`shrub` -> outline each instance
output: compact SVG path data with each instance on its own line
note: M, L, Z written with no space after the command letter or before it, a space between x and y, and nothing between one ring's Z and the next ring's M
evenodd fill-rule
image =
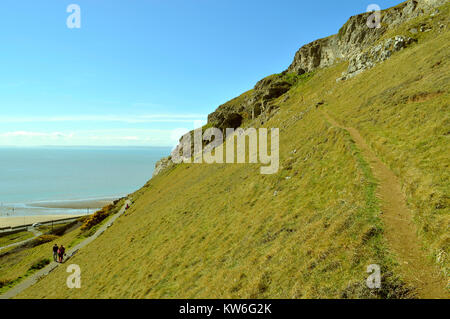
M50 242L60 237L53 235L49 235L45 234L38 237L23 245L23 247L28 248L32 248L41 245L45 243Z
M41 259L32 264L32 265L29 269L29 271L38 270L43 268L50 263L50 259L46 258L42 259Z
M0 288L7 286L12 282L12 280L4 279L0 279Z
M65 234L67 230L71 229L74 226L80 221L78 220L76 220L74 221L62 226L56 227L53 229L47 232L46 234L51 235L61 236Z
M114 208L116 207L112 204L111 204L104 207L100 210L90 216L86 218L81 228L82 231L86 231L90 229L96 225L100 223L110 215L114 213L115 212Z

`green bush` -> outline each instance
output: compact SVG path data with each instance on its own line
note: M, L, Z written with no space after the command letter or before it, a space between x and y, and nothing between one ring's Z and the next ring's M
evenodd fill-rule
M83 225L81 226L81 230L84 231L90 230L91 228L100 223L110 215L114 213L115 213L115 206L111 204L104 207L103 208L92 215L86 218Z
M7 279L0 279L0 288L4 287L9 285L12 281Z
M24 248L32 248L41 245L45 243L50 242L60 237L53 235L49 235L45 234L47 235L42 235L38 237L23 245Z
M33 264L29 269L29 271L38 270L43 268L50 263L50 259L46 258L38 260L34 263Z
M67 230L68 230L75 226L80 220L76 220L74 221L69 223L62 226L56 227L53 229L47 232L46 235L50 235L61 236L65 234ZM84 223L84 220L83 221Z

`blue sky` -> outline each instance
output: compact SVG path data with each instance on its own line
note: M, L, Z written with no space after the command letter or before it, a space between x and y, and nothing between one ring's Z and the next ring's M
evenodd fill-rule
M182 133L202 121L219 105L253 87L256 82L267 75L280 72L287 68L299 47L316 39L336 33L351 15L364 12L369 4L376 3L382 8L393 6L401 1L330 1L275 0L270 1L238 0L70 0L2 0L0 11L0 145L32 146L37 145L139 145L172 146ZM81 29L69 29L66 25L68 5L73 3L81 6Z

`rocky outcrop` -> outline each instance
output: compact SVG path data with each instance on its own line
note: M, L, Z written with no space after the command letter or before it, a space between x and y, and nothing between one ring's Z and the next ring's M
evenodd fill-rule
M251 120L256 118L262 114L272 110L273 102L274 100L288 92L295 82L295 77L288 77L286 72L269 76L257 82L252 91L221 106L215 111L208 116L208 124L223 130L227 128L236 128L241 126L244 120Z
M208 124L222 129L239 127L247 119L251 120L270 113L276 105L272 102L279 97L286 94L295 82L287 80L289 74L298 76L307 73L312 72L317 69L330 66L339 61L349 61L349 68L337 81L346 80L387 59L394 53L410 45L414 40L406 36L400 35L380 43L382 37L391 29L409 20L428 12L445 3L447 0L409 0L395 7L382 11L381 16L381 24L379 28L371 28L366 24L373 13L365 13L353 16L346 22L336 35L314 41L300 48L296 53L293 61L286 71L280 74L267 77L258 82L250 94L236 98L221 106L208 116Z
M163 171L172 165L173 165L173 163L170 156L161 159L155 164L155 168L152 177L154 177L158 175Z
M397 36L396 37L385 40L384 43L379 44L369 49L368 51L357 54L350 59L348 68L337 81L340 81L348 79L357 75L365 70L374 67L378 63L382 62L391 57L392 53L399 51L405 48L416 40L409 37Z
M287 70L290 73L302 74L313 71L318 68L321 68L329 66L335 63L338 59L342 58L342 54L341 54L336 36L332 36L327 38L317 40L306 45L300 48L295 55L294 60Z
M255 119L257 117L262 113L270 110L272 105L271 102L276 99L288 92L292 86L293 83L286 80L285 73L281 73L283 74L269 76L261 80L255 85L253 93L251 97L247 102L246 110L247 108L251 119Z
M243 116L241 115L243 108L236 110L224 108L211 113L208 117L208 123L212 123L212 126L217 127L222 129L229 128L236 128L241 126L243 120Z
M378 56L378 53L382 54L382 47L375 49L374 47L384 34L400 24L424 14L445 3L447 0L409 0L395 7L384 10L381 14L381 23L379 28L368 28L367 22L372 13L368 13L352 16L344 26L340 29L338 34L322 39L317 40L304 46L298 50L291 65L288 67L287 72L293 72L300 74L313 71L316 69L326 67L343 60L350 61L359 61L363 62L365 58L364 53L368 56L375 55L377 59L367 59L367 64L388 58L391 55L385 50L385 56ZM355 75L355 71L349 70L349 74ZM398 48L394 48L390 53L394 52ZM370 52L373 47L375 52ZM365 68L360 68L357 70L362 70ZM355 62L352 67L355 67Z
M244 112L248 94L244 93L244 94L220 106L212 113L208 115L208 123L212 126L220 128L232 127L234 128L240 126L243 120L243 114Z

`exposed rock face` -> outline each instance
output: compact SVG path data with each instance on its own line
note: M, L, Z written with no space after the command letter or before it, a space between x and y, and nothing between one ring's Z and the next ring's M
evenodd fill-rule
M293 63L289 67L287 71L299 74L303 74L307 72L310 72L316 69L332 65L337 59L342 58L336 36L332 36L327 38L317 40L306 45L299 49L295 55Z
M285 94L293 84L285 80L285 75L292 73L299 75L313 71L319 68L330 66L339 61L349 61L348 69L338 81L348 79L389 58L393 53L406 47L412 43L413 39L400 35L380 43L381 37L392 28L404 22L430 11L446 2L448 0L409 0L397 6L381 12L381 28L369 28L367 22L373 13L364 13L351 17L339 31L336 35L314 41L300 48L296 53L293 61L286 71L280 74L267 77L259 81L255 86L251 95L241 100L233 100L221 106L208 116L208 124L223 129L228 127L237 128L245 118L252 119L271 112L273 100Z
M284 74L280 74L267 77L261 80L255 85L253 94L251 98L247 102L246 110L250 110L252 120L262 113L268 110L272 101L283 95L290 90L292 84L284 79Z
M288 92L295 81L289 81L291 75L297 76L321 68L330 66L339 61L349 61L348 68L337 81L345 80L357 75L364 71L389 58L393 53L401 50L413 43L414 39L401 35L382 41L380 40L386 32L400 24L424 14L436 11L436 8L444 4L449 0L409 0L399 5L381 12L381 28L369 28L367 22L372 13L365 13L353 16L346 22L336 35L314 41L302 47L296 52L293 62L283 73L267 77L259 81L255 86L253 90L220 106L208 116L208 124L221 129L241 127L243 120L259 118L262 122L276 105L274 100L284 95L284 101L289 98ZM173 164L171 157L160 160L156 165L154 176ZM415 29L410 33L427 32L426 26L421 26L419 30ZM180 153L181 144L174 151Z
M253 99L262 99L263 103L271 100L277 98L287 92L291 88L291 84L286 81L280 76L272 76L263 79L258 82L257 83L254 88L255 91L253 95Z
M173 162L172 162L170 157L166 157L161 159L155 164L155 168L152 177L154 177L161 173L164 170L173 165Z
M381 28L369 28L366 23L372 13L365 13L351 17L347 23L341 28L338 34L323 39L317 40L300 48L295 55L293 63L289 67L287 71L300 74L312 71L316 69L329 66L340 60L346 60L350 61L365 52L370 50L386 32L397 25L421 15L446 2L446 0L409 0L395 7L386 10L382 12L381 23ZM365 59L361 56L358 60Z
M392 53L399 51L416 41L414 39L407 37L400 36L396 36L396 37L385 40L384 43L376 45L369 50L365 52L360 53L356 55L350 59L349 64L347 71L343 73L342 77L337 79L337 81L345 80L355 76L367 69L374 67L377 63L382 62L391 57Z
M208 123L212 124L215 127L219 128L234 127L232 128L238 127L241 125L243 118L242 114L245 108L245 105L241 99L236 98L220 106L212 113L208 115ZM232 126L226 126L230 124Z
M243 119L241 115L239 113L235 112L230 114L224 120L222 124L223 128L237 128L242 125L241 124Z
M240 126L243 120L242 116L239 112L239 111L243 112L243 109L237 110L233 110L224 108L222 109L210 114L208 117L208 123L214 123L214 127L217 127L222 129L229 128L236 128Z
M292 85L285 77L286 73L269 76L257 82L251 94L240 99L233 100L221 106L214 112L208 115L208 123L215 127L219 128L223 130L227 128L235 128L240 127L244 119L253 119L270 110L272 101L288 92Z

